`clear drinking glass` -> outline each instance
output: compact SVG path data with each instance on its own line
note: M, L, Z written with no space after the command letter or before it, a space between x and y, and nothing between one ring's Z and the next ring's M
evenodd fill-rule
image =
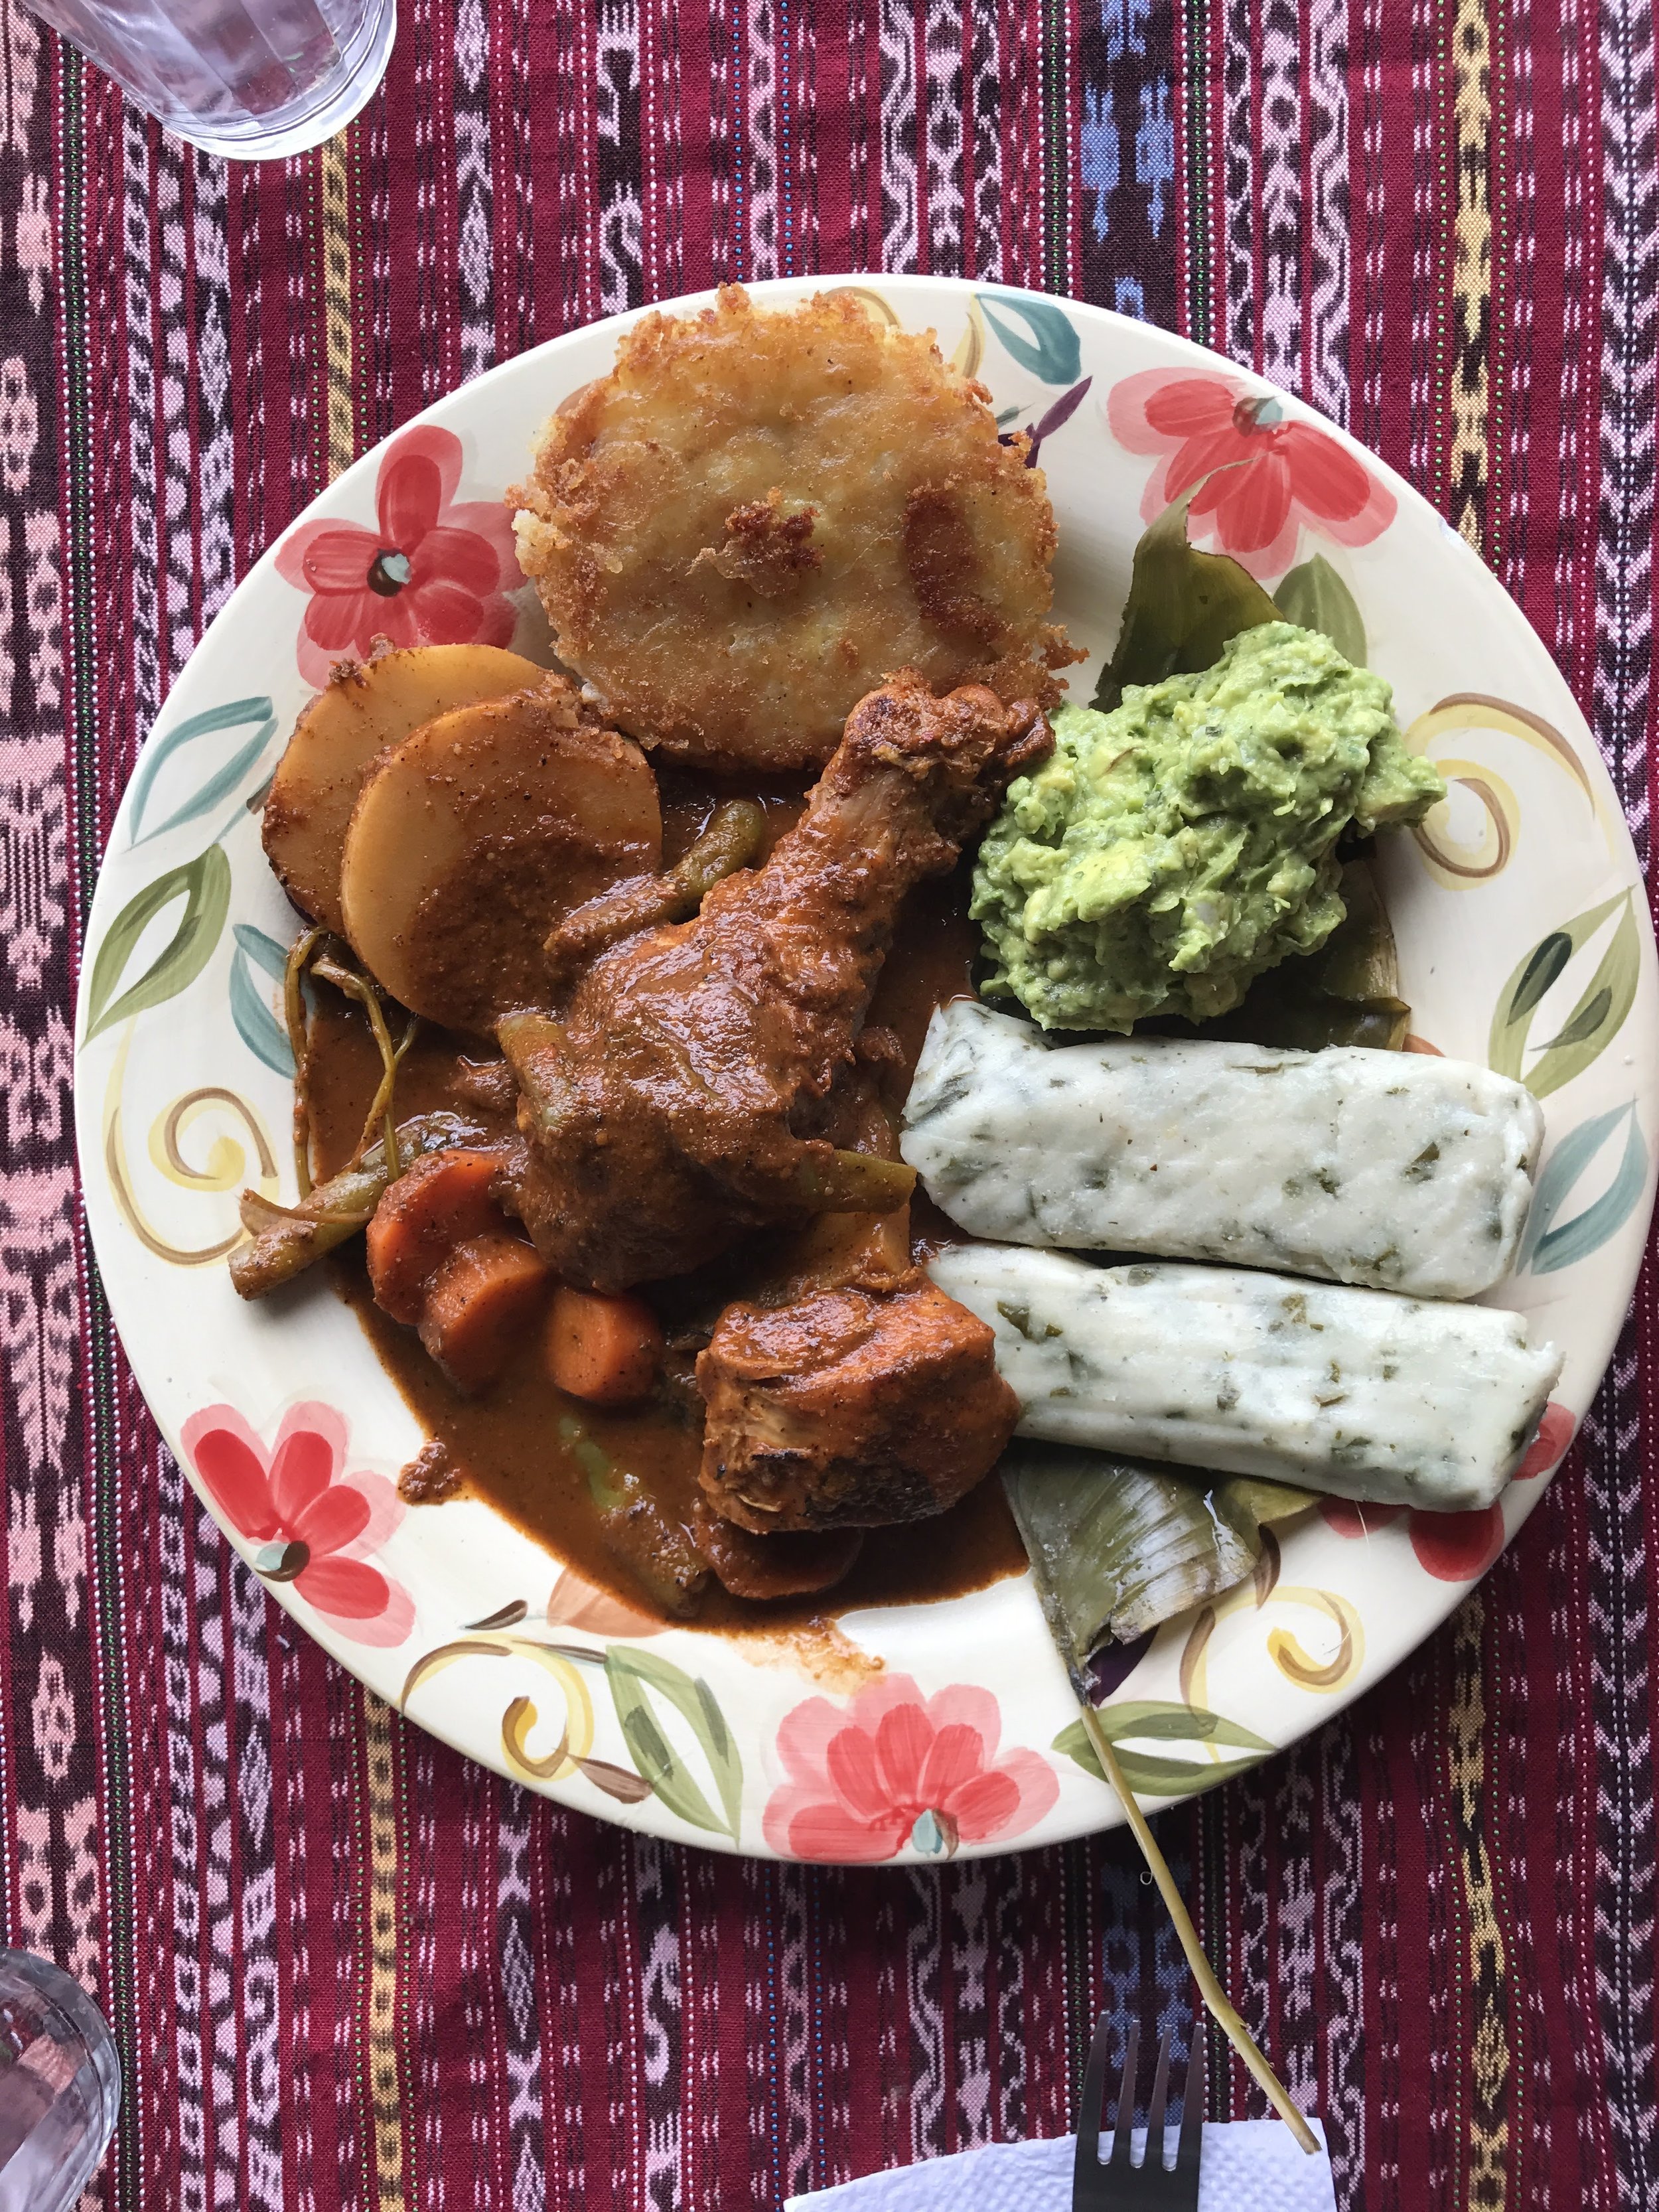
M66 2212L76 2201L106 2150L115 2124L120 2091L118 2063L110 2032L100 2014L78 1984L48 1962L21 1951L0 1948L0 2212Z
M114 80L168 131L204 150L238 159L279 158L305 151L332 136L363 106L383 76L395 31L395 0L25 0L25 3Z

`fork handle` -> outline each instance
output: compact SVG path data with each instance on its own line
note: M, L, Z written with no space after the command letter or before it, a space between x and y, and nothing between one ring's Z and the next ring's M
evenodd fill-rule
M1122 1803L1130 1826L1169 1911L1182 1949L1205 2003L1304 2153L1317 2154L1322 2146L1225 1994L1207 1959L1183 1900L1143 1814L1125 1780L1114 1748L1093 1707L1085 1699L1079 1699L1084 1725L1105 1776Z

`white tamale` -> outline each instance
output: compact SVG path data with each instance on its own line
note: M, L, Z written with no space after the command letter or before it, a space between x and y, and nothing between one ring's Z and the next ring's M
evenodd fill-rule
M906 1107L901 1150L939 1208L973 1235L1045 1247L1128 1251L1278 1269L1425 1297L1464 1299L1494 1286L1511 1269L1526 1221L1543 1126L1540 1106L1526 1089L1482 1067L1433 1055L1340 1047L1310 1054L1210 1041L1139 1038L1049 1048L1034 1027L963 999L934 1014Z
M1105 1268L1058 1253L971 1244L943 1250L929 1265L934 1282L994 1330L997 1367L1022 1402L1018 1433L1229 1473L1259 1476L1361 1499L1452 1511L1488 1506L1518 1466L1563 1364L1553 1346L1529 1342L1525 1320L1513 1313L1231 1268L1141 1262Z

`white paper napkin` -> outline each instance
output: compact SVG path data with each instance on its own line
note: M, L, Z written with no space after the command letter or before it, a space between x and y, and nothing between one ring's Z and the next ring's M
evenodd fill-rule
M1075 2138L1069 2137L991 2146L879 2173L788 2200L784 2212L1070 2212ZM1328 2154L1310 2156L1301 2150L1282 2122L1267 2119L1205 2125L1200 2172L1199 2212L1335 2212L1334 2182ZM1135 2130L1136 2156L1143 2152L1145 2130ZM1322 2125L1316 2118L1310 2124L1323 2143Z

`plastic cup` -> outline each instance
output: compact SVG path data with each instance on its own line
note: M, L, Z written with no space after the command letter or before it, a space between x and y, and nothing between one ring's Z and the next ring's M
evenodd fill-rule
M395 0L24 0L37 15L67 39L169 131L204 151L241 160L282 158L302 152L333 136L362 107L383 76L395 31Z
M18 1950L0 1948L0 2212L67 2212L76 2202L107 2148L119 2109L120 2076L115 2046L103 2017L79 1984L49 1962Z

